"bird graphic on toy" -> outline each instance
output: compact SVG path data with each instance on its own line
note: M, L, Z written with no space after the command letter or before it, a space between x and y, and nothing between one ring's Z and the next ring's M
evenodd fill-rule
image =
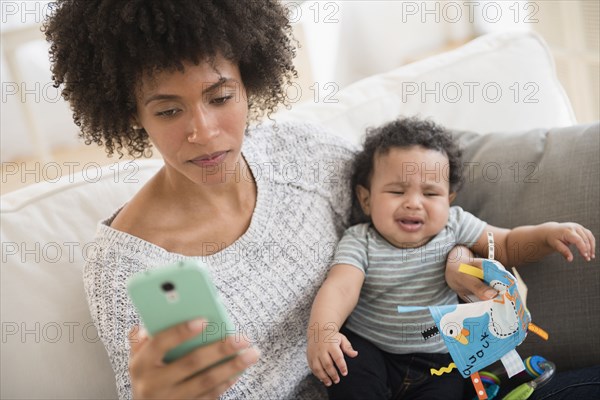
M444 314L439 323L442 334L455 340L466 346L469 342L470 332L465 325L465 318L475 318L475 320L469 322L468 326L487 320L490 334L499 339L504 339L518 332L519 326L523 322L522 314L525 312L521 302L517 303L518 295L511 295L509 290L517 283L508 272L505 276L509 282L509 286L500 280L492 280L489 285L498 292L503 294L489 302L478 302L469 304L451 312ZM507 307L507 303L511 306Z

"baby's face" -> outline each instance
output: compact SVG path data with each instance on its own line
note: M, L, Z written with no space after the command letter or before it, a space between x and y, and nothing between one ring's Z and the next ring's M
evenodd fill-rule
M417 146L406 148L393 148L386 154L376 156L370 191L360 187L358 191L364 212L369 215L377 231L388 241L396 247L405 248L419 247L425 244L443 229L448 221L450 202L454 195L450 193L449 178L449 160L443 153Z

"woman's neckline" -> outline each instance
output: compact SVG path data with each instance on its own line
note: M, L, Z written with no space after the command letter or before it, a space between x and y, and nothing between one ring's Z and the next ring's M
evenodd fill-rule
M138 249L140 244L143 248L141 250L147 253L162 254L166 256L181 258L195 258L205 260L216 258L233 247L239 246L246 248L254 245L261 240L266 231L266 228L269 223L272 198L272 182L266 178L260 169L264 162L263 158L264 154L254 145L251 134L245 138L242 151L242 154L253 176L256 187L256 201L249 225L245 232L228 246L221 248L217 251L208 255L196 255L190 256L175 252L170 251L161 246L129 233L114 228L109 226L123 208L125 204L115 211L112 216L100 223L101 229L105 230L105 233L119 241L122 244L135 242Z

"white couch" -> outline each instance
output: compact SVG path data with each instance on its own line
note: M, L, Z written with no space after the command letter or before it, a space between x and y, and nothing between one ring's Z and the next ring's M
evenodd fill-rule
M57 182L40 183L1 197L1 219L2 265L0 270L1 320L2 324L0 398L23 399L27 398L96 399L116 397L113 374L104 349L91 322L82 286L81 271L85 259L94 249L92 241L97 222L129 199L160 166L159 160L144 160L103 168L93 180L81 174L65 177ZM302 119L321 122L337 134L358 143L365 127L379 124L403 114L429 117L452 128L483 133L498 131L519 131L533 128L569 126L576 123L570 103L557 79L552 58L540 37L530 32L523 31L489 35L478 39L456 50L357 82L332 97L338 103L321 102L299 105L277 119Z

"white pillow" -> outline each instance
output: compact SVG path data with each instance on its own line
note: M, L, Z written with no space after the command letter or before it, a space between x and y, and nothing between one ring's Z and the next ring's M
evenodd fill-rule
M331 97L299 104L277 116L277 120L310 120L320 122L336 134L348 138L355 143L359 142L366 128L380 125L401 115L429 117L451 129L472 131L482 133L494 131L505 132L574 125L576 121L570 102L558 80L553 60L547 46L539 35L531 31L519 30L491 34L480 37L457 49L404 66L389 72L363 79L336 93L330 90L322 91ZM403 38L389 38L390 44L395 40L406 40Z
M91 320L82 284L82 270L84 259L95 249L92 242L98 221L111 215L115 208L127 201L162 164L162 160L145 160L110 165L101 169L92 167L72 176L66 176L56 182L39 183L1 197L0 219L1 223L2 261L0 284L2 337L1 345L1 398L22 399L40 398L83 399L116 398L115 381L104 347Z

